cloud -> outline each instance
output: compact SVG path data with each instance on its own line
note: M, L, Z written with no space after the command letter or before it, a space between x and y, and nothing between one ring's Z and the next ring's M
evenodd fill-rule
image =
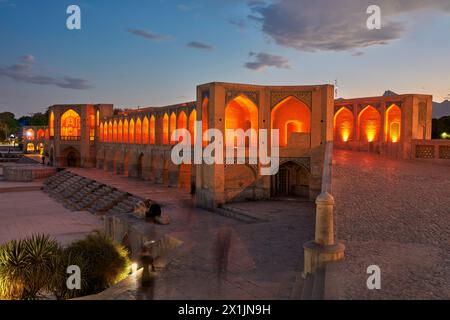
M186 11L190 11L191 9L192 8L185 4L178 4L177 7L178 10L186 12Z
M46 75L37 74L33 72L33 67L36 61L33 55L26 55L19 58L19 63L4 67L0 67L0 76L12 79L19 82L41 85L53 85L61 88L83 90L93 88L87 80L65 76L61 79Z
M171 37L167 35L162 34L158 34L151 31L148 31L140 29L127 29L128 32L134 35L145 38L145 39L155 41L162 41L169 40Z
M382 30L367 30L366 23L369 16L366 11L372 0L317 0L313 1L307 0L281 0L277 2L266 5L254 5L250 7L252 14L248 18L260 22L262 31L279 45L305 51L344 51L376 45L384 45L403 37L408 28L407 22L399 20L406 15L422 10L435 10L450 12L450 0L379 0L377 4L381 7L382 21Z
M357 52L352 53L352 56L357 57L365 55L364 54L364 52L359 51Z
M261 71L269 67L273 67L281 69L290 69L289 60L283 57L262 52L258 53L250 52L248 56L256 58L254 62L246 62L245 67L252 70Z
M210 51L214 49L214 47L208 44L200 42L194 41L187 43L187 45L185 46L192 48L203 50L207 50Z
M227 22L232 25L236 27L241 30L247 29L246 28L247 26L244 20L240 19L230 18L231 19L227 19Z

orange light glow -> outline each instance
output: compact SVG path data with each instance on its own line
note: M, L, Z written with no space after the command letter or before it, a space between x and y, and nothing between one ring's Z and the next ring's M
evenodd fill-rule
M225 129L243 129L245 132L249 129L253 129L256 133L258 129L258 110L256 105L249 99L245 96L241 95L229 102L225 109ZM251 141L246 141L246 146L249 147L251 143L251 145L257 145L257 135L253 134L251 137ZM234 137L234 145L237 146L237 137ZM225 136L225 140L231 137Z
M103 142L104 140L104 127L102 122L100 125L100 130L99 128L100 132L100 141Z
M134 144L135 142L135 123L134 119L131 119L129 125L129 141L127 141L131 144Z
M111 120L108 125L108 142L113 142L113 124Z
M344 142L348 142L352 135L353 131L353 115L351 111L343 106L336 114L334 118L334 138L336 141L340 140Z
M167 114L168 113L165 113L162 120L163 124L163 144L168 144L169 142L169 118Z
M155 144L155 117L152 115L150 119L150 144Z
M68 138L76 138L81 136L80 118L79 114L72 109L69 109L62 115L61 120L61 136L63 139Z
M171 141L171 138L173 133L176 129L176 122L177 124L176 118L176 114L173 112L172 111L170 118L170 127L169 140L171 144L175 144L177 142L175 141Z
M379 113L375 108L371 106L367 106L359 115L358 120L359 118L359 136L360 140L366 141L370 143L370 142L374 142L378 141L381 123L381 117Z
M394 143L398 142L400 140L401 120L401 111L400 109L397 105L393 104L393 105L389 107L386 111L385 122L385 137L386 141L390 141Z
M122 119L120 119L118 125L117 135L117 139L119 143L122 143L123 139L123 124Z
M208 140L204 138L204 133L208 130L209 126L208 121L209 123L209 98L207 97L205 97L202 103L202 138L203 146L206 146L208 142Z
M148 116L145 116L143 121L142 128L142 143L144 144L148 144L149 142L149 121L147 117Z
M124 143L128 143L129 141L129 124L128 119L125 119L123 127L123 141Z
M115 144L118 140L118 127L117 120L114 120L113 129L113 142L115 142Z
M195 143L196 135L196 127L195 123L197 119L197 113L195 109L193 109L189 117L189 130L191 137L191 144L193 144Z
M177 127L177 129L187 129L187 117L185 112L183 111L181 111L178 116ZM178 137L177 139L180 143L182 141L182 137Z
M55 120L54 113L53 110L50 114L49 127L49 131L50 137L54 137L54 124Z
M38 141L40 139L44 139L45 137L45 131L43 129L39 129L37 132L37 137Z
M136 122L135 133L135 143L137 144L141 144L142 142L142 123L140 118L138 118Z
M310 133L311 112L307 105L296 98L291 96L278 103L273 109L271 113L271 129L280 129L280 146L286 146L290 137L294 133Z

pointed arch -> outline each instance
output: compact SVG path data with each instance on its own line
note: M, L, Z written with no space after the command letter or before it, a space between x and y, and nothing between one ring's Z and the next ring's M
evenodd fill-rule
M118 139L118 127L117 120L114 120L113 127L113 142L116 143L117 143Z
M147 116L145 116L142 125L142 143L144 144L148 144L149 142L149 121Z
M117 133L118 137L118 142L121 143L123 142L123 124L122 119L120 119L118 125L118 129Z
M171 138L174 131L175 133L177 122L177 118L175 112L172 112L170 116L170 123L169 140L171 144L175 144L177 142L175 141L171 141Z
M163 136L162 143L165 144L169 144L169 117L167 113L165 113L162 120L162 125L163 131L162 129Z
M257 135L258 129L258 109L256 105L249 98L244 95L239 95L232 100L228 103L225 109L225 129L242 129L246 131L250 129L254 130L250 138L250 140L245 143L247 147L251 144L256 146L258 139ZM225 140L232 138L225 135ZM237 141L237 137L234 137L236 146Z
M188 129L188 125L187 116L185 112L183 111L181 111L178 115L177 125L177 129ZM177 137L177 141L182 141L182 137Z
M137 144L141 144L142 142L142 122L139 116L136 121L135 132L135 143Z
M37 134L37 136L36 134L38 140L46 138L45 137L45 131L42 129L38 129Z
M99 110L97 110L96 115L96 126L99 127L100 125L100 114Z
M202 122L202 137L203 145L206 146L208 142L207 138L206 140L205 137L204 133L208 130L209 126L209 98L207 97L205 97L202 102L202 112L201 116Z
M49 133L50 137L54 137L54 131L55 119L54 112L52 111L50 112L49 129Z
M288 143L293 133L310 133L311 123L311 112L307 105L294 96L289 96L277 104L271 111L271 129L279 129L280 141L280 146L286 146Z
M129 124L128 119L126 119L124 120L123 131L123 143L129 143Z
M130 144L134 144L135 142L135 122L133 118L130 120L129 127L129 142Z
M400 141L401 135L401 109L397 105L393 104L386 110L385 117L385 141L387 141L395 143Z
M100 141L103 142L104 142L104 126L103 121L100 125Z
M369 105L359 113L358 118L358 137L360 141L371 142L375 142L379 141L381 122L381 115L373 106Z
M191 137L191 143L193 144L195 143L196 135L196 129L197 113L196 109L193 109L190 114L189 119L189 130Z
M61 117L61 140L79 140L81 136L81 119L79 114L72 109L68 109Z
M108 142L113 142L113 124L111 120L109 121L108 130Z
M155 144L155 136L156 134L155 129L156 131L155 124L155 117L153 114L150 119L150 138L149 140L150 144Z
M353 113L346 107L341 107L336 113L334 117L334 141L341 141L346 142L353 139L354 121Z

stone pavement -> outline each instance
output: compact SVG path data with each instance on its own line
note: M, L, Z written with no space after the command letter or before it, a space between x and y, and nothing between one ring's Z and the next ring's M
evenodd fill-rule
M338 238L346 242L346 261L332 267L332 273L336 279L341 298L346 299L450 299L450 167L426 162L387 159L377 155L339 150L334 154L333 192L336 202L335 216ZM381 268L382 290L367 290L366 283L367 277L366 268L370 265L377 265Z
M0 243L4 243L10 240L19 239L36 234L48 234L56 239L60 243L64 245L69 243L74 240L83 238L88 234L95 230L103 230L103 224L100 217L97 217L87 212L73 212L67 209L41 191L26 191L30 187L30 183L11 183L0 181ZM6 188L14 186L16 192L1 193L2 188ZM35 187L38 183L31 183ZM22 185L23 190L19 191Z
M111 173L95 169L70 169L76 173L100 181L137 195L154 200L161 204L163 213L170 216L172 223L168 226L157 226L183 243L165 267L157 271L151 295L138 289L138 282L130 278L126 282L90 299L269 299L291 299L294 287L296 278L303 269L303 243L313 238L314 226L314 204L310 202L276 201L253 202L233 205L242 210L251 210L252 215L273 216L270 221L250 224L245 223L194 207L188 191L151 184L145 181L118 176ZM229 249L228 272L219 272L217 256L226 251L218 242L218 234L223 230L229 230L231 234Z

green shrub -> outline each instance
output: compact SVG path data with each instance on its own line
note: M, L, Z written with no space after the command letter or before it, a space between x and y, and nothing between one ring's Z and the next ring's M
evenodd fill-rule
M52 261L58 253L60 249L56 241L44 235L37 235L21 241L11 241L0 247L0 299L36 299L48 289L49 280L53 275Z
M79 295L85 295L94 294L102 291L122 280L128 276L131 264L129 259L127 250L110 238L99 233L96 233L85 238L85 239L74 242L65 249L65 256L82 260L80 267L81 271L81 276L85 283L84 288L76 294Z

